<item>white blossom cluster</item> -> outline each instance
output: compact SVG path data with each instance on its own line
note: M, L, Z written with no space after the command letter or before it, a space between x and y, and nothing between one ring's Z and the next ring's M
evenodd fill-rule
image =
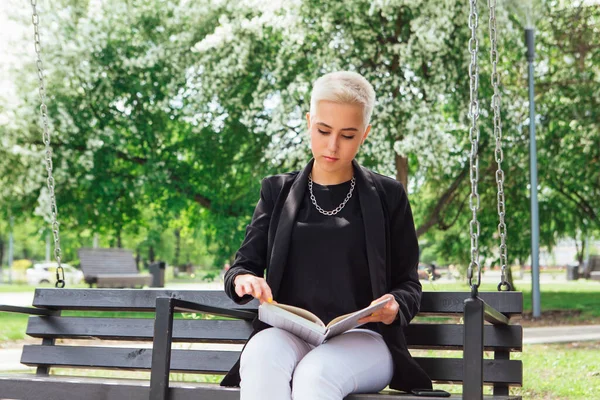
M437 94L447 92L454 72L445 68L440 58L448 50L445 44L452 32L455 16L462 5L453 0L444 2L388 0L336 2L326 0L320 10L311 10L304 1L261 2L252 0L236 2L236 11L222 17L214 32L195 45L193 50L203 54L198 64L211 64L211 70L197 76L195 83L198 87L210 84L211 88L225 88L238 74L242 74L258 55L249 53L257 41L277 41L277 54L274 60L266 60L265 64L272 67L261 79L253 103L246 109L244 122L257 134L267 134L273 139L266 157L279 164L288 159L292 165L298 161L306 161L308 144L303 114L308 110L311 83L322 73L343 69L360 71L374 85L378 98L372 121L372 133L363 150L366 155L376 155L380 162L379 170L390 175L395 174L394 152L404 157L415 153L419 168L436 168L446 171L458 161L451 155L458 149L456 139L447 128L453 122L445 120L441 113L444 98ZM407 20L409 33L407 42L398 37L393 41L393 32L388 31L381 35L371 21L378 17L392 24L404 8L417 17ZM308 74L293 75L294 69L308 58L315 68ZM429 70L429 78L424 80L419 73L425 64ZM277 82L290 80L286 87L278 87ZM394 61L398 64L396 73L390 71ZM384 43L377 42L382 36L389 40ZM213 2L217 7L229 2Z

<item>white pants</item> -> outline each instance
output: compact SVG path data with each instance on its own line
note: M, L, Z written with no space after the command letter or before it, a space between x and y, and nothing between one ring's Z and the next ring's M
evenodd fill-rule
M278 328L268 328L258 333L249 340L242 354L240 362L241 390L240 400L341 400L350 393L361 393L378 392L387 386L391 380L393 372L393 364L391 354L381 335L373 331L362 329L355 329L333 338L316 348L294 335Z

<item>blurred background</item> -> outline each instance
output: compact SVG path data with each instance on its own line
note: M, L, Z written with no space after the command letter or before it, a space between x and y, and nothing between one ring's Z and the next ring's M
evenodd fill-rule
M466 1L338 0L202 0L42 0L38 5L56 188L63 260L71 266L75 282L79 264L77 250L86 247L130 249L141 272L158 259L167 263L167 280L216 280L233 260L259 197L260 181L264 176L302 168L311 156L303 116L308 109L312 82L323 73L338 70L359 71L374 85L377 95L372 132L357 158L362 164L407 185L420 243L422 279L463 279L470 258L469 161L469 8ZM566 277L568 265L580 266L580 273L600 251L600 9L599 1L498 1L497 18L498 73L500 78L508 259L513 276L528 276L531 264L530 125L535 123L537 148L540 264L542 272ZM52 268L52 241L30 4L26 1L4 0L0 3L0 253L3 282L45 283L41 273L26 271ZM492 89L487 1L479 4L480 131L480 255L485 274L500 268L495 146L491 106ZM525 28L535 31L535 118L530 120Z

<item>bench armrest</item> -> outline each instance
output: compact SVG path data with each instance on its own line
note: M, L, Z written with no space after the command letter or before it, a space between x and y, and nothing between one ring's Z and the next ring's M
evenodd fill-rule
M258 315L255 312L243 310L226 308L202 304L179 299L171 298L174 308L174 312L198 312L220 316L227 317L236 318L251 321ZM158 298L157 303L158 305Z
M49 316L56 315L60 312L56 310L45 309L32 307L26 307L7 305L0 305L0 312L9 312L23 314L34 315Z
M150 400L168 400L169 380L173 326L173 316L174 312L199 312L222 316L242 319L247 320L252 320L256 317L256 313L250 311L231 309L213 306L167 297L158 297L156 300L156 308L153 343L151 372L150 385Z

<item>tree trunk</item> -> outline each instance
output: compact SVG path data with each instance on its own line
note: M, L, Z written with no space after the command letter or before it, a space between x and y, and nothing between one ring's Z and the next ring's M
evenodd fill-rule
M578 252L577 255L578 262L580 266L583 266L586 250L586 239L582 234L581 247L581 251Z
M148 260L149 258L149 263L153 263L155 260L154 247L151 245L149 248L149 255Z
M175 266L179 266L180 249L181 241L181 230L182 229L178 228L174 230L175 240L175 245L174 264Z
M117 234L117 248L122 248L122 242L121 233L121 229L119 229L116 234Z
M396 178L396 180L400 182L404 187L408 193L407 184L408 186L408 159L399 155L400 154L395 154Z
M139 247L137 247L136 250L136 256L135 260L138 271L140 270L140 266L141 256Z
M4 258L5 241L3 237L0 237L0 266L3 264ZM1 278L0 276L0 282L1 280L2 276Z

